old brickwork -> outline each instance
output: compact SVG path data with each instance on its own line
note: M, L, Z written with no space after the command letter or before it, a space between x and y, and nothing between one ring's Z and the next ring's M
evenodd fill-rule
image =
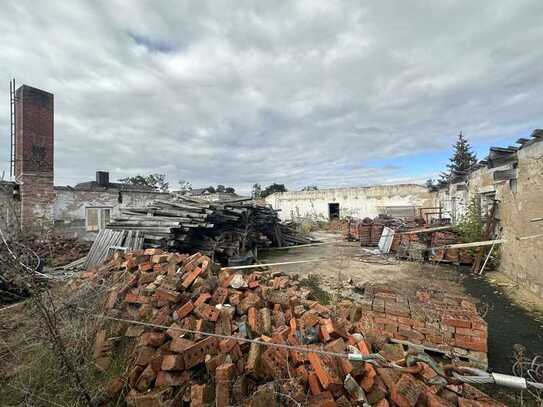
M503 237L509 242L501 247L502 255L500 269L522 286L543 299L543 237L524 240L520 240L516 238L543 234L543 222L530 222L531 219L543 217L543 142L537 142L518 151L518 159L517 176L513 189L510 182L503 183L499 189L500 207L500 218L503 229Z
M20 185L21 202L20 215L21 227L23 231L41 231L52 226L55 194L53 186L54 180L54 98L53 94L23 84L16 92L16 112L15 171L16 180Z
M15 182L0 181L0 227L6 237L13 237L19 231L18 225L20 213L20 203L18 199L18 186Z
M522 142L521 147L501 149L507 151L504 160L504 153L474 170L466 179L435 192L434 206L442 206L444 216L456 224L465 214L469 203L474 201L480 205L482 216L488 215L494 199L499 203L496 217L498 221L494 237L504 238L506 242L495 249L501 252L500 271L506 274L522 287L543 299L543 272L541 266L543 262L543 236L543 222L531 222L532 219L541 218L543 213L543 132L537 129L532 135L532 140Z

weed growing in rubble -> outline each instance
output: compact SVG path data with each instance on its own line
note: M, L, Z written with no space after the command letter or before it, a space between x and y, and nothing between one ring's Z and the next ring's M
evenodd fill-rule
M465 214L457 223L454 230L461 238L466 243L481 241L483 233L483 219L480 206L479 201L474 197L469 204Z
M324 305L330 304L332 297L328 292L321 288L320 284L321 284L320 278L316 275L311 274L306 278L300 280L300 286L310 289L310 298L319 302Z

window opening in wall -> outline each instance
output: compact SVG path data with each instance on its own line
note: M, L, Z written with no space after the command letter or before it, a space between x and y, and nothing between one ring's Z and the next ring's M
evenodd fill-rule
M331 220L335 219L339 219L340 215L340 208L339 203L330 203L328 204L329 210L329 219Z
M98 231L106 228L106 225L110 222L111 212L111 208L97 207L87 207L85 221L86 219L86 231Z

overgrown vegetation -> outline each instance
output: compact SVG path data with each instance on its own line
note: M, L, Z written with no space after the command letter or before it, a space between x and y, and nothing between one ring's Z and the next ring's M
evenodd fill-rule
M300 286L306 288L310 290L310 294L309 298L317 301L324 305L330 304L332 300L332 295L326 291L321 288L321 281L319 276L310 274L305 278L300 281Z
M481 209L479 201L475 196L469 203L465 214L457 223L454 227L454 231L459 235L463 242L467 243L481 241L483 236L483 232L484 220L481 213Z
M109 398L108 394L111 381L126 370L127 352L131 352L131 348L122 343L127 339L121 336L117 342L111 344L114 349L112 363L104 372L98 372L95 366L95 337L98 329L107 325L95 316L102 312L103 302L109 288L126 277L122 275L112 277L98 286L81 286L73 290L62 285L37 283L31 273L27 273L28 284L32 294L29 300L8 310L3 310L0 316L0 358L0 398L3 406L82 406L105 405L101 402ZM119 330L119 324L108 323L107 330Z

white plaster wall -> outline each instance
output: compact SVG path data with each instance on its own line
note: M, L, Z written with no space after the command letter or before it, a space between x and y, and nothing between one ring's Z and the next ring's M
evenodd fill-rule
M57 189L54 210L55 229L60 232L62 231L85 238L92 239L95 233L91 232L86 232L85 225L86 207L108 207L112 208L111 215L112 218L120 214L120 209L129 206L137 206L144 205L155 199L168 199L169 194L163 193L123 192L122 195L123 200L122 205L118 203L118 191L91 191L63 190Z
M352 188L322 189L324 190L276 193L266 197L266 203L270 204L275 209L280 209L279 215L282 220L288 220L300 217L328 220L329 214L328 203L340 203L340 218L351 217L361 218L368 217L373 218L382 213L380 207L391 206L410 206L421 207L431 205L431 195L425 186L410 184L403 184L401 185L392 185Z

